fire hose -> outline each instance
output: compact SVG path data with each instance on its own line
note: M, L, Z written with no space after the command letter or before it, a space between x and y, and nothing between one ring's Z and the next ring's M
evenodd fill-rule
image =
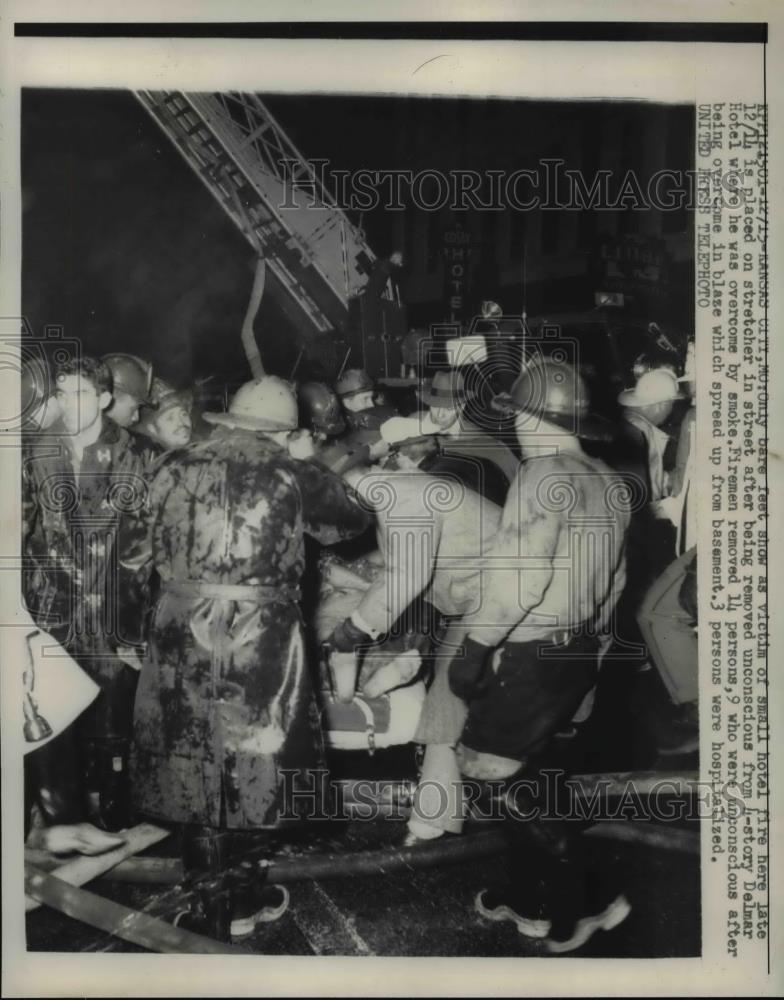
M501 829L489 829L454 837L445 837L406 848L393 846L367 851L333 851L275 858L269 876L279 883L350 876L364 876L445 865L488 856L505 850L508 843ZM681 853L698 854L700 849L700 833L673 826L666 826L648 821L604 820L593 824L582 834L592 839L607 839ZM690 794L698 778L698 773L620 772L612 774L576 776L572 779L586 798L601 789L607 796L623 796L630 787L639 796L667 789L673 796ZM179 858L135 857L121 862L104 876L108 879L161 885L178 883L184 876ZM411 782L383 782L374 815L404 819L409 811L413 786ZM359 782L338 782L343 794L344 811L349 815L359 810L352 808L352 798L358 791ZM362 798L362 808L368 808L367 795Z
M25 894L75 919L152 951L167 953L183 953L248 954L244 950L186 930L71 885L26 863L25 868Z

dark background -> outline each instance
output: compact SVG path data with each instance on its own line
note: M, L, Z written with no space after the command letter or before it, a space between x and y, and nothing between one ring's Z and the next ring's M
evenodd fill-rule
M152 360L159 375L182 384L205 374L233 380L249 374L238 337L255 265L251 249L171 144L129 92L26 89L22 96L23 258L23 313L37 335L47 323L62 326L66 337L78 337L86 354L127 350ZM305 96L264 98L305 158L328 158L332 169L515 168L529 163L539 134L580 129L588 143L618 107L608 103L535 103L520 101ZM298 347L297 337L270 296L265 296L256 326L268 368L286 374ZM668 141L668 168L689 169L692 158L693 110L685 106L675 111ZM395 213L378 210L359 219L375 252L381 256L396 249ZM420 323L442 319L443 302L411 303L410 321ZM501 296L487 255L478 298ZM633 106L636 132L646 128L646 105ZM680 297L688 303L691 293L688 271L681 279ZM628 141L634 154L634 132Z

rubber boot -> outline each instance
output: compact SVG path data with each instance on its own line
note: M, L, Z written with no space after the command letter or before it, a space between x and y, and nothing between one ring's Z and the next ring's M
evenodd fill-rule
M272 922L280 918L287 910L289 903L289 895L287 889L283 886L269 884L268 880L269 870L268 863L255 864L245 860L230 875L231 916L230 933L233 938L244 937L253 933L259 924Z
M90 818L99 828L112 832L125 829L131 825L131 802L129 772L130 740L123 738L86 739L84 746L84 760L85 780Z
M231 897L226 873L213 878L203 879L195 885L193 897L189 908L176 916L174 921L175 925L218 941L227 942L231 939Z
M215 827L198 824L189 824L183 828L181 841L182 861L186 882L193 890L189 909L177 917L176 924L219 941L228 941L230 937L231 909L231 897L226 869L229 861L230 836L227 832Z
M197 824L190 824L183 829L182 838L182 853L183 867L186 877L196 879L219 876L226 868L229 860L229 836L227 832L214 827Z

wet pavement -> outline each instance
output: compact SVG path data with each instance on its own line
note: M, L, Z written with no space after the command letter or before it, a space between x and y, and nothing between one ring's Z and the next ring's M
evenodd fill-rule
M339 876L289 883L290 909L275 923L262 925L238 946L251 953L277 955L414 956L545 956L544 944L521 936L512 923L488 921L474 911L474 899L479 889L508 882L505 857L501 854L428 868L408 868L360 876ZM572 953L576 957L695 957L701 949L700 858L693 854L591 837L584 844L593 867L613 870L632 905L632 914L615 930L596 933L584 947ZM639 716L619 709L619 701L598 698L596 712L574 739L557 740L547 766L560 766L572 773L657 769L697 769L696 756L658 758ZM27 915L27 938L30 951L139 952L137 947L43 907ZM327 851L345 854L398 845L406 830L401 816L365 821L333 822L312 835L309 845L292 847L289 851ZM416 774L412 746L377 753L340 754L332 763L334 778L407 779ZM85 888L131 907L172 919L176 909L163 905L173 894L169 887L112 882L97 880ZM147 854L177 856L177 835L152 848ZM624 681L610 669L605 674L615 695ZM679 824L697 833L697 821Z
M544 945L521 936L511 922L491 923L474 911L474 897L481 887L503 884L506 878L505 859L501 855L430 868L363 876L346 876L287 884L292 899L288 911L274 924L261 925L253 936L239 943L248 952L279 955L420 956L544 956ZM587 845L588 855L598 868L613 867L634 909L628 919L614 931L597 933L575 956L686 957L700 954L700 878L698 857L644 846L593 840ZM28 949L35 951L138 951L142 950L43 907L27 915ZM372 849L399 841L405 829L402 821L351 822L338 839L316 841L311 847L350 852ZM92 891L137 909L152 909L172 891L166 886L143 886L99 880L88 886ZM160 844L152 851L165 854Z

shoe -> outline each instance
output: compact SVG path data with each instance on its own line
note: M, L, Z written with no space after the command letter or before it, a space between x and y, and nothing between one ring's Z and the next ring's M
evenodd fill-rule
M239 873L234 879L231 888L231 914L230 933L232 937L242 937L253 933L258 923L268 923L278 920L288 909L290 899L288 891L285 887L266 883L266 872L244 862Z
M561 954L573 951L583 946L593 935L598 930L610 930L617 926L627 918L631 911L631 905L624 895L619 895L606 909L595 915L582 918L576 921L572 934L567 938L562 939L547 937L544 945L551 954Z
M232 903L232 917L230 927L230 933L232 937L242 937L253 933L258 924L273 922L279 919L288 909L290 899L288 891L285 887L278 885L269 885L259 892L252 904L248 905L247 899L236 904Z
M500 895L491 890L482 890L477 895L474 902L475 910L484 917L493 921L509 920L516 924L518 931L523 935L530 938L546 938L550 930L551 924L549 920L527 916L520 913L501 899Z
M225 876L201 881L195 884L195 890L188 906L177 914L173 921L173 925L221 942L228 942L230 938L231 899Z

